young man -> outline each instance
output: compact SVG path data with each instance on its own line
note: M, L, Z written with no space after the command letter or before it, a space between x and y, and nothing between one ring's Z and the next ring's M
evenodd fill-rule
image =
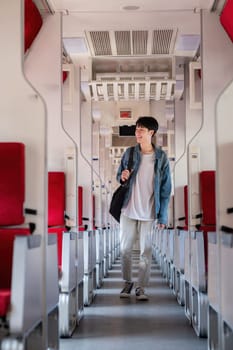
M135 291L137 300L148 300L148 296L145 292L145 288L149 282L152 254L152 236L153 226L155 222L160 229L163 229L167 223L167 213L171 190L171 181L169 163L165 152L153 145L152 138L158 129L158 122L154 117L144 116L137 119L135 132L137 144L134 148L133 159L133 169L127 169L130 151L129 147L123 155L121 161L117 174L117 180L122 183L130 177L130 184L129 189L126 195L120 218L120 241L122 265L122 273L125 284L123 289L120 294L120 298L129 298L133 285L131 271L132 270L131 255L133 247L137 234L139 234L140 244L140 259L139 264L138 279Z

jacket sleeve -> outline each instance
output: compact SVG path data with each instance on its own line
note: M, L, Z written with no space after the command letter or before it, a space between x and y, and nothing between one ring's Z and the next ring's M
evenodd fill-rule
M158 216L158 223L165 224L166 226L168 219L168 208L170 199L171 191L171 176L170 172L169 161L166 155L164 153L164 160L163 165L161 169L160 193L160 210Z

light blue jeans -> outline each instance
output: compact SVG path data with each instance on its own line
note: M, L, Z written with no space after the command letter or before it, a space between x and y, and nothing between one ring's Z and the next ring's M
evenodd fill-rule
M121 258L122 276L125 281L132 281L132 251L133 247L138 235L140 244L140 257L138 269L138 278L137 285L143 288L147 286L149 282L151 265L152 255L152 237L153 233L154 221L143 221L132 219L127 217L122 214L120 221L120 240Z

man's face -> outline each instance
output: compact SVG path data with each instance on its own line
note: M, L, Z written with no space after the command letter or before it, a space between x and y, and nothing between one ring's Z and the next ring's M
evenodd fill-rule
M137 143L142 144L147 143L151 143L151 139L154 133L154 131L142 126L136 126L135 133L136 138L137 142Z

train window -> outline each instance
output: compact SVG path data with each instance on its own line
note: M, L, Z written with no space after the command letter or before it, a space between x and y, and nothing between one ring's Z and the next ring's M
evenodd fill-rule
M119 129L119 136L135 136L135 125L127 126L129 125L123 125L125 126L120 126Z

